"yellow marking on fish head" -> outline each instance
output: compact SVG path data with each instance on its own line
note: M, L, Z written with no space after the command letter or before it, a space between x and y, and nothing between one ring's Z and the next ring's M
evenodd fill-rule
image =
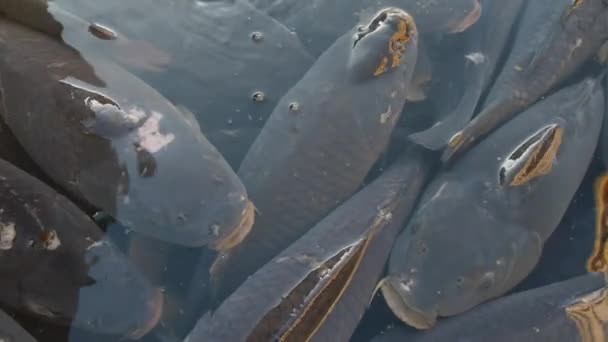
M608 320L608 289L603 288L587 295L581 298L575 303L566 307L565 310L569 318L575 322L582 342L601 342L606 341L607 336L606 331Z
M596 234L593 251L587 262L587 270L590 272L608 272L608 248L606 248L608 241L608 174L600 177L596 180L594 185L596 212Z
M556 127L549 138L547 142L542 142L537 145L523 167L514 177L514 178L510 184L512 186L517 186L525 184L537 177L540 177L548 174L551 172L553 163L557 156L558 151L563 139L563 128L559 127Z

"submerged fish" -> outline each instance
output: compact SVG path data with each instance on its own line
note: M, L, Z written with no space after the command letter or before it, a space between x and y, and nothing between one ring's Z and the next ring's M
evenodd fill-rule
M204 316L189 335L190 341L268 341L277 339L283 341L323 341L332 340L345 341L349 339L368 305L376 283L382 272L394 240L412 210L430 172L430 158L418 150L410 148L398 161L376 179L353 196L330 214L307 233L251 276L215 311Z
M312 2L293 0L284 1L264 0L251 0L252 4L262 11L267 13L294 31L313 55L318 56L323 52L339 37L347 32L355 25L365 24L370 21L377 12L385 8L392 7L401 8L412 15L415 19L420 32L458 33L466 30L478 20L483 8L479 0L438 0L431 1L409 0L319 0Z
M453 316L466 311L485 301L504 294L529 274L538 262L544 243L556 228L580 184L591 161L598 138L604 111L604 97L598 79L587 78L576 84L563 89L533 106L503 126L477 145L451 168L440 174L427 189L412 219L397 240L390 258L388 276L382 281L382 292L388 304L397 317L406 323L420 329L432 328L438 316Z
M298 238L357 190L374 164L387 147L392 131L401 113L417 55L417 32L413 19L401 9L390 8L379 12L367 26L347 33L322 55L308 72L281 100L247 154L238 172L257 210L255 227L241 245L227 253L220 254L211 271L216 285L222 292L219 297L231 292L248 276Z
M194 115L207 139L220 151L233 168L237 169L246 151L281 97L300 79L314 61L295 34L276 20L257 10L247 0L225 1L188 1L170 2L162 0L140 0L136 1L108 0L102 2L73 0L55 0L48 3L48 13L63 25L62 40L80 51L89 51L95 55L109 58L136 75L178 106L188 108ZM38 2L46 0L2 0L14 4L11 17L36 26L36 17L29 16L22 10L21 2ZM95 38L109 31L116 37L109 40Z
M562 0L537 0L527 3L520 25L517 29L515 40L505 64L493 85L480 113L461 130L452 137L443 153L442 160L446 163L467 151L471 145L509 120L535 102L570 76L586 61L595 54L608 37L608 4L603 0L586 0L582 1Z
M45 35L3 19L0 23L0 95L3 105L1 115L24 148L46 174L76 199L88 203L112 216L129 229L168 242L189 246L209 245L216 250L226 250L239 243L253 224L253 207L240 180L218 152L206 139L197 127L157 92L137 78L112 63L79 53L70 47Z
M372 342L435 342L452 341L485 342L489 341L504 342L519 341L523 342L552 341L602 342L608 340L608 290L603 274L592 273L531 290L517 293L488 302L465 314L442 321L433 329L425 332L413 333L398 326L382 336L375 338Z
M22 327L8 314L0 309L0 340L4 342L37 342L37 340L33 337Z
M463 84L459 86L465 89L456 107L440 107L442 112L434 125L426 130L412 134L409 138L416 143L433 150L439 150L444 148L452 136L466 125L473 116L484 91L491 85L492 78L500 66L499 62L504 51L507 47L508 40L515 27L514 23L525 6L525 0L498 1L494 0L483 0L484 9L480 19L472 28L465 33L464 44L465 55L460 57L465 60L465 66ZM449 59L448 69L453 69L456 61ZM431 101L444 101L443 97L429 99Z
M57 324L70 325L90 331L134 337L141 337L155 326L162 310L163 299L160 292L152 288L111 243L103 239L103 232L79 209L67 199L40 181L4 161L0 160L0 260L0 272L3 276L0 285L0 302L3 306L24 312L50 321Z

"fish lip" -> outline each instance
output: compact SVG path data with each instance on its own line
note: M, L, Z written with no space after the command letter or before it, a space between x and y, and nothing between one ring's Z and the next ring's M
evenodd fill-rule
M228 233L214 241L211 245L211 248L221 253L224 253L230 250L242 242L250 233L255 220L255 207L251 201L247 201L241 220L238 222L234 229L230 229Z
M357 41L361 39L367 35L375 31L384 23L390 20L394 20L394 16L405 23L408 36L409 35L416 36L417 31L417 27L414 18L407 12L402 9L395 7L389 7L379 11L372 17L368 23L359 27L356 35L355 36ZM389 18L393 16L393 19Z
M381 281L380 288L386 303L394 314L404 323L420 330L424 330L432 328L436 324L437 318L437 312L425 312L414 307L407 299L407 294L404 294L400 286L393 283L401 281L396 277L388 276Z
M140 339L146 335L156 327L160 321L164 310L164 297L162 289L158 288L154 290L153 298L146 304L147 304L151 310L151 315L148 320L144 322L144 324L136 329L127 336L129 339L136 340Z
M455 33L460 33L465 31L471 26L477 22L481 16L482 12L482 6L479 0L476 0L473 10L459 22L454 26L449 29L448 33L454 34Z

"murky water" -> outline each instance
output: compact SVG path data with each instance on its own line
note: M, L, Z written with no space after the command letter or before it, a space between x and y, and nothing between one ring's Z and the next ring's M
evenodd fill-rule
M538 341L607 341L608 302L603 273L608 271L606 217L606 91L605 73L608 7L603 0L435 0L275 0L162 1L158 0L1 0L0 9L0 275L1 340L14 341L388 341L487 341L491 339Z

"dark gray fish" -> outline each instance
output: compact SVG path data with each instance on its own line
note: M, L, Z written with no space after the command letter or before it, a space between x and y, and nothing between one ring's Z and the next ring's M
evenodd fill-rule
M185 107L194 113L204 134L229 162L235 170L257 134L221 134L225 132L259 131L279 100L302 76L315 61L302 45L298 37L276 20L257 10L245 0L227 1L188 1L168 2L163 0L105 1L56 0L49 3L49 13L64 26L62 37L67 43L81 51L90 51L95 55L108 57L139 77L179 107ZM97 39L87 31L101 26L113 32L117 38L110 40ZM35 22L36 17L14 10L11 18ZM2 0L21 4L23 0ZM24 0L29 2L42 0Z
M521 0L500 1L494 0L483 0L483 12L479 21L466 32L464 40L466 54L461 57L465 60L464 81L464 92L456 107L439 107L446 112L439 113L437 122L431 127L423 131L412 134L409 138L416 143L433 150L439 150L444 148L452 136L466 125L472 117L484 91L488 87L496 70L500 67L499 61L504 51L511 33L516 26L514 24L525 2ZM442 98L432 98L431 101L442 101ZM450 60L449 68L454 68L454 63Z
M340 38L281 100L247 154L238 172L245 185L256 208L256 225L238 249L219 255L211 271L216 285L220 285L221 297L237 287L247 277L298 238L357 190L374 164L385 150L403 107L417 54L417 30L413 19L402 10L390 8L381 12L363 29L354 29Z
M528 107L571 75L585 62L595 54L608 37L608 4L603 0L536 0L528 3L517 31L514 44L505 64L492 87L480 113L461 130L451 138L442 156L443 163L447 163L468 150L471 145Z
M354 25L366 25L378 11L388 7L396 7L401 8L413 16L421 33L431 32L455 33L464 31L478 20L482 10L479 0L355 0L319 0L310 2L295 0L282 1L266 0L251 0L252 4L276 19L295 32L313 55L318 56L328 48L336 39L350 30Z
M1 310L0 311L0 341L7 342L37 342L37 340L33 337L7 313Z
M306 234L274 258L250 277L212 313L207 313L197 324L185 341L269 341L277 339L284 341L347 341L356 327L371 299L377 282L381 276L393 242L411 211L430 173L430 157L416 149L410 148L405 154L375 180L353 196L314 227Z
M156 91L117 65L78 52L66 45L42 34L3 19L0 23L0 95L4 106L1 114L13 133L34 161L57 183L76 199L86 202L114 217L129 229L168 242L189 246L209 245L216 250L226 250L238 243L247 234L253 223L253 206L248 200L244 186L216 149L208 142L197 127Z
M40 181L4 161L0 160L0 244L0 272L3 276L0 285L0 302L3 306L34 315L57 324L70 325L90 331L128 336L135 338L142 336L154 327L158 321L163 304L162 294L150 286L117 249L109 242L103 239L103 232L79 209L67 199Z
M485 342L489 341L504 342L520 341L525 342L547 341L590 342L602 342L608 340L608 291L603 273L591 273L564 281L558 282L542 287L514 294L485 303L468 313L442 321L432 330L416 333L409 331L402 327L396 327L373 339L373 342L441 342L445 341L462 342Z
M466 311L485 301L504 294L529 274L538 262L544 243L559 224L586 172L594 153L603 119L604 97L598 79L587 78L578 83L563 89L531 107L500 128L477 145L451 168L444 171L429 185L412 219L395 244L390 259L388 276L383 280L382 291L387 302L397 317L406 323L420 329L432 328L438 316L453 316Z

